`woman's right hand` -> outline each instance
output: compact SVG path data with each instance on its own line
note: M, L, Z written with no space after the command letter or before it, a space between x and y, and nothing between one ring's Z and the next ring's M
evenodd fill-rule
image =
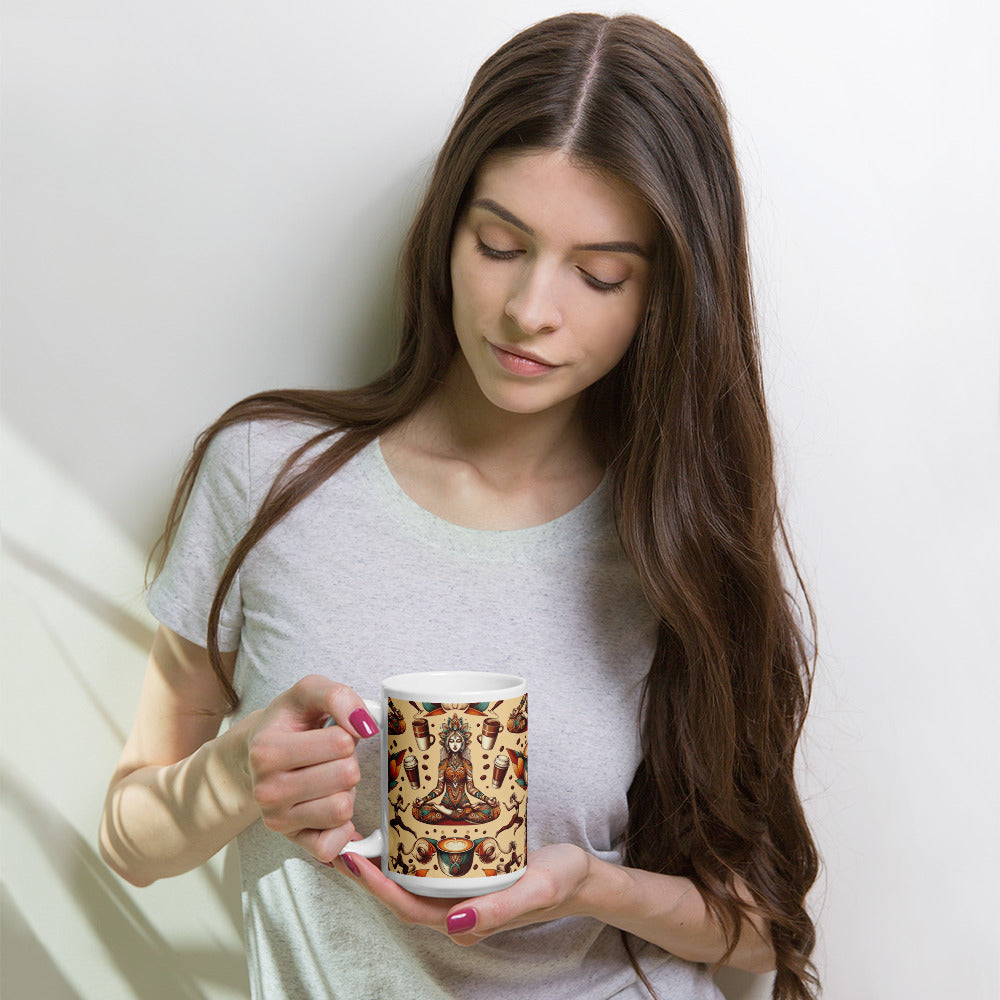
M245 729L246 765L251 793L266 828L282 834L318 860L328 865L356 835L352 820L360 772L355 751L358 740L376 735L379 731L360 697L351 689L322 676L314 675L305 677L275 699L268 708L250 714L237 725ZM331 718L337 725L326 726Z

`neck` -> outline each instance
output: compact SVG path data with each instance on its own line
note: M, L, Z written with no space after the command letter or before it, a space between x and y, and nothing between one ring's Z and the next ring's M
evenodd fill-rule
M431 447L443 454L469 462L494 481L511 483L566 474L576 468L592 468L597 463L585 427L579 397L540 413L514 413L497 407L482 394L469 367L459 352L440 388L417 415L420 427Z

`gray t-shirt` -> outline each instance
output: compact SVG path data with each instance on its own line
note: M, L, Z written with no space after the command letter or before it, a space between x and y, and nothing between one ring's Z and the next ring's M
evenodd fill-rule
M527 848L568 841L609 862L620 863L629 784L640 759L638 736L640 689L655 647L655 622L616 536L607 480L579 506L552 522L526 529L502 531L468 529L446 522L420 507L396 484L376 440L273 527L246 559L225 604L220 635L222 649L238 649L235 682L242 699L238 717L265 705L307 673L321 673L349 685L364 697L375 697L381 677L420 669L483 669L525 676L530 700L532 758ZM258 821L238 837L248 958L254 998L320 998L416 1000L504 1000L515 997L584 1000L646 997L626 957L618 931L590 918L570 918L497 934L472 948L460 947L436 930L405 925L356 884L315 861ZM266 421L238 425L221 432L208 450L167 561L147 597L151 611L165 626L204 646L208 612L221 570L288 454L317 431L303 424ZM705 967L677 959L652 945L637 943L641 961L663 1000L721 998ZM357 793L355 825L366 834L379 824L378 739L358 744L363 779Z

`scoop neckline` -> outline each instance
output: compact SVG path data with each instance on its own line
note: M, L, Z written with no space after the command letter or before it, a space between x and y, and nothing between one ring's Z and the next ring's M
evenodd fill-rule
M604 530L611 524L610 475L606 469L597 486L573 508L553 519L534 526L504 529L474 528L456 524L428 510L407 494L393 474L385 458L379 438L375 438L359 454L372 484L379 492L387 510L396 520L427 539L448 545L509 553L519 550L536 550L540 546L589 547L606 534Z

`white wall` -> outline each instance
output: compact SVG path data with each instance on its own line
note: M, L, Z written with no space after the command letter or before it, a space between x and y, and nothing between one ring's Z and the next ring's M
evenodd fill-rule
M276 385L347 385L375 372L386 358L394 254L429 164L475 66L511 32L560 8L550 2L381 4L341 10L335 3L191 0L152 5L113 0L12 0L6 6L3 103L4 569L3 757L4 996L60 998L225 998L245 995L233 859L225 855L196 873L137 892L117 882L95 859L95 832L103 790L134 706L152 624L141 605L142 565L193 435L234 399ZM635 6L686 36L716 72L730 103L748 187L772 400L791 531L822 622L819 671L802 777L827 868L812 901L822 929L818 958L833 1000L925 1000L998 997L996 714L1000 465L998 382L996 76L987 40L997 25L983 4L848 0L825 8L782 0L649 1ZM731 997L761 996L763 987L729 977Z

